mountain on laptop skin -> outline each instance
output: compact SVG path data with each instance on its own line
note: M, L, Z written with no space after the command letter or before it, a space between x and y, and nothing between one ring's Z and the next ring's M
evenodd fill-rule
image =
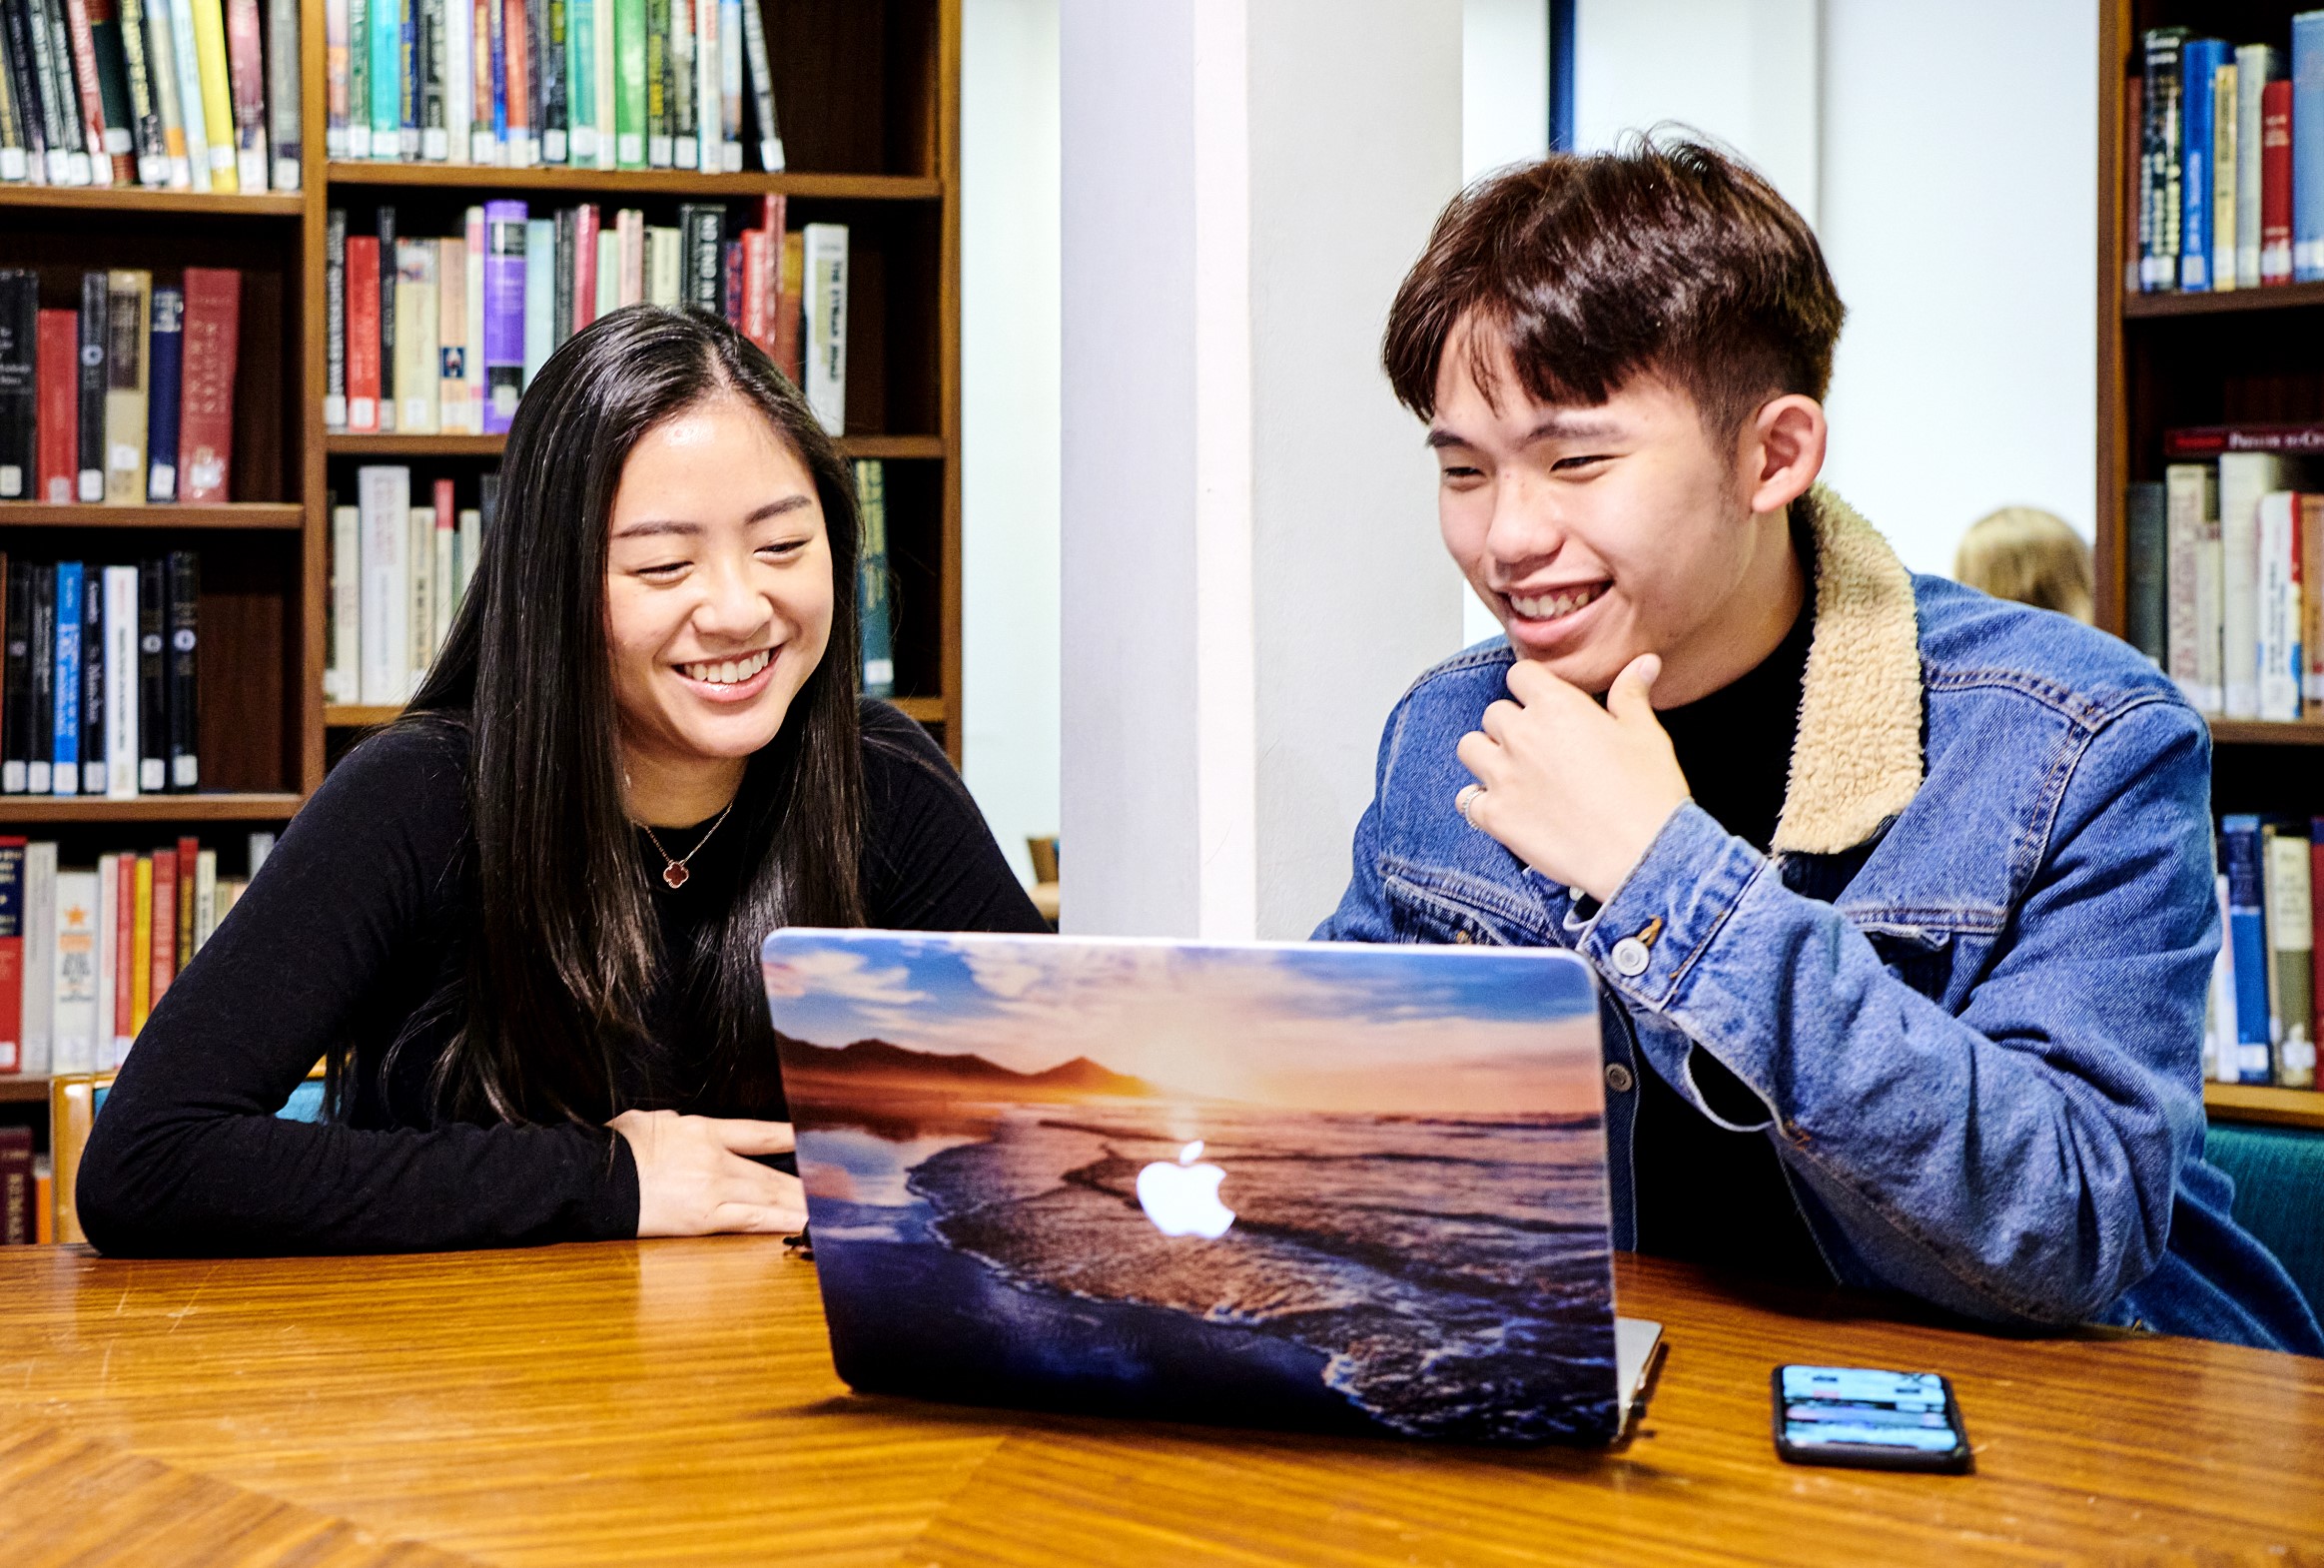
M853 1387L967 1401L1495 1442L1609 1442L1619 1426L1597 1002L1585 967L1559 954L1457 948L1176 944L790 930L769 937L762 955L836 1362Z

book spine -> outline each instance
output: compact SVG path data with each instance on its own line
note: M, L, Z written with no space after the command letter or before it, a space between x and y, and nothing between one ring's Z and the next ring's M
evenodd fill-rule
M64 47L58 51L59 63L74 82L79 110L78 126L83 147L89 159L90 183L103 186L130 183L126 158L117 164L108 147L107 118L87 0L62 0L61 15L65 26Z
M241 274L235 269L188 267L184 271L185 314L183 332L182 410L179 443L182 469L179 498L185 503L222 503L230 499L235 384L239 350Z
M668 168L672 164L667 91L669 18L669 0L643 0L644 42L645 147L647 167Z
M553 219L530 220L525 224L524 281L522 300L522 385L529 388L551 351L556 264L555 225Z
M401 98L401 12L398 0L369 0L368 86L370 103L370 148L374 160L398 160L401 156L400 127Z
M198 840L183 836L178 841L175 859L176 881L175 915L172 976L182 972L192 955L196 921L195 903L200 850Z
M2324 279L2324 12L2305 12L2293 16L2291 30L2292 82L2293 277L2296 282Z
M135 115L129 89L125 49L113 0L76 0L87 15L90 53L95 66L102 125L102 140L113 186L129 186L138 183ZM77 37L80 22L76 21L76 57L79 52Z
M443 122L445 133L445 156L453 163L473 162L474 90L474 10L472 0L442 0L444 48L443 57Z
M2204 292L2210 288L2209 267L2212 208L2213 104L2213 75L2225 49L2218 40L2194 39L2182 44L2180 102L2182 115L2180 248L2177 284L2181 292Z
M576 166L595 167L597 162L596 45L596 0L567 0L563 7L565 46L563 67L565 86L569 161Z
M137 856L130 863L129 899L131 939L124 957L131 974L131 1007L126 1045L121 1048L124 1055L134 1043L150 1011L153 1000L153 978L155 867L152 856Z
M2312 975L2314 956L2313 895L2310 872L2312 849L2310 839L2290 826L2276 826L2267 840L2268 934L2277 1008L2273 1033L2279 1087L2310 1090L2315 1084L2316 1053Z
M175 978L179 896L178 857L169 849L158 849L145 864L150 866L150 910L144 917L147 933L149 973L148 997L144 1016L139 1019L140 1030Z
M2262 496L2257 508L2257 584L2254 621L2257 644L2257 717L2269 720L2296 720L2300 715L2301 677L2298 637L2297 496L2291 491L2274 491Z
M784 171L786 164L769 65L769 54L759 0L741 0L741 17L746 63L751 83L748 101L754 113L761 170L771 173Z
M697 168L704 173L724 173L723 106L720 71L724 39L719 30L720 12L719 0L678 0L682 4L693 5L694 115L698 140Z
M26 840L20 836L0 837L0 1073L21 1073L24 975L23 967Z
M142 270L117 270L108 274L104 498L111 503L134 504L146 499L150 484L148 449L149 385L147 353L151 329L151 274Z
M383 432L395 431L397 411L395 290L397 249L396 209L384 204L376 212L375 228L379 246L378 328L381 350L378 371L380 381L379 427Z
M463 240L449 239L435 243L437 276L436 332L437 336L437 403L439 427L446 431L474 431L468 376L467 251Z
M395 382L399 396L397 430L423 434L436 430L437 396L440 381L440 364L436 351L434 320L437 287L434 242L402 240L395 245L397 338Z
M2143 35L2145 123L2141 154L2145 170L2141 203L2142 260L2141 283L2146 292L2166 291L2176 287L2180 216L2180 47L2186 37L2184 28L2151 29Z
M507 53L506 14L501 0L477 0L479 14L483 17L486 57L482 66L479 87L490 113L478 117L489 121L489 154L478 159L504 165L511 163L507 95Z
M157 503L177 500L179 487L179 448L183 403L183 349L184 295L178 288L164 288L151 291L151 317L146 498Z
M595 166L603 170L617 167L618 138L616 132L618 90L616 0L589 0L593 36L592 47L593 81L592 98L596 130Z
M38 184L51 182L48 156L52 115L42 104L40 77L35 70L28 0L0 0L0 62L5 64L16 105L25 154L25 175Z
M2302 678L2303 706L2324 701L2324 494L2305 492L2298 497L2298 561L2300 585L2300 641L2303 655Z
M480 558L482 535L481 510L477 508L463 508L458 512L456 551L457 564L455 610L459 599L463 598L477 568Z
M537 163L537 128L531 120L533 87L531 69L527 0L502 0L508 164L516 168L530 167Z
M806 382L803 390L810 407L827 432L836 436L845 432L848 295L848 230L844 225L810 224L802 231L807 294Z
M739 0L719 0L719 63L721 103L721 167L725 173L741 172L743 165L742 141L744 72L743 7Z
M56 592L53 690L52 795L78 796L82 775L79 745L82 729L80 706L83 683L81 664L81 636L86 613L83 601L83 565L79 562L63 562L56 567Z
M194 792L200 785L198 647L200 580L199 554L191 550L171 550L166 561L166 616L168 632L167 681L167 708L170 790L178 792Z
M327 430L345 430L348 424L347 274L348 215L344 208L328 208L325 239L326 379L324 420Z
M33 841L26 845L23 888L22 1009L20 1070L27 1075L46 1075L51 1072L54 1034L54 999L53 984L58 846L52 841Z
M741 242L743 247L742 278L743 292L740 328L746 338L771 356L773 352L773 302L770 296L770 273L769 258L774 242L764 229L744 230Z
M570 94L567 73L569 16L565 0L537 0L536 8L541 18L539 46L530 58L540 104L539 133L542 162L559 166L569 162Z
M360 673L362 702L374 705L397 704L405 699L411 662L408 614L408 557L409 469L399 465L376 465L359 468L360 530Z
M861 675L864 694L884 698L894 695L893 602L889 569L884 490L884 463L875 459L859 459L854 463L860 510L862 539L858 571L858 598L862 654Z
M616 234L619 253L618 286L618 303L621 308L645 302L645 229L642 213L634 209L624 209L616 214Z
M107 749L106 744L108 717L105 702L106 630L104 616L104 567L94 566L85 569L82 591L83 616L80 643L81 688L79 749L82 763L81 792L95 798L106 794L108 787Z
M483 407L486 396L483 348L485 263L488 249L487 230L481 206L470 206L463 213L465 307L463 336L464 427L470 434L483 431Z
M434 482L430 543L429 596L429 660L442 649L448 636L457 601L457 519L452 481L441 477Z
M347 157L364 161L372 156L371 100L372 18L368 0L348 0L348 104Z
M145 48L149 78L160 125L167 169L165 185L174 190L192 189L192 174L185 114L180 91L182 75L177 56L176 35L169 0L143 0Z
M170 184L170 162L149 63L144 0L121 0L117 39L123 57L138 182L146 187L161 188Z
M0 182L18 182L28 179L25 138L19 107L14 73L8 64L8 48L4 33L0 30Z
M419 155L425 161L444 162L449 158L451 137L448 120L449 46L445 0L420 0L419 11L420 52L418 121ZM458 0L451 0L451 10L462 9Z
M740 239L725 242L722 266L722 315L727 324L739 330L743 315L743 249Z
M2257 288L2261 280L2261 157L2263 149L2265 91L2275 73L2273 48L2265 44L2248 44L2236 49L2236 126L2234 275L2236 288Z
M647 79L646 0L612 0L616 34L616 161L619 168L641 168L647 165L648 92Z
M401 0L396 9L395 44L395 92L396 157L405 162L418 161L421 152L422 46L422 17L425 0Z
M349 430L368 433L379 429L380 378L379 278L381 255L378 238L352 235L347 240L347 318L346 349Z
M31 1130L27 1128L0 1129L0 1244L33 1244L37 1233L35 1209L36 1193Z
M350 82L350 0L325 0L326 128L326 161L340 161L349 157Z
M699 169L699 143L695 128L696 90L693 27L693 0L662 0L667 10L668 39L665 49L665 97L671 128L673 167L686 170Z
M21 560L6 564L4 612L0 612L0 634L4 634L5 668L0 673L0 794L27 794L33 731L30 712L31 604L30 568Z
M69 32L61 11L62 0L27 0L31 11L35 58L44 104L54 107L50 133L51 184L85 186L92 183L93 171L84 142L85 129L79 86L75 78Z
M213 850L198 850L195 861L195 896L192 941L187 958L200 951L214 934L222 912L218 899L217 852Z
M52 1071L61 1075L95 1071L98 1016L97 964L99 895L97 874L87 871L59 871L55 884L56 929L52 947L51 994L53 1000Z
M577 332L591 325L597 317L598 267L600 227L598 209L592 204L583 204L574 212L574 237L572 306L569 330Z
M2239 111L2238 69L2231 57L2214 68L2210 84L2212 137L2209 166L2211 181L2210 248L2208 275L2214 292L2232 292L2235 287L2236 220L2238 201L2237 175Z
M36 338L36 437L37 465L35 497L52 504L68 503L76 499L78 484L79 318L74 310L40 310L37 315Z
M718 316L724 315L724 207L716 204L686 204L680 207L680 226L685 253L684 305Z
M2228 941L2232 946L2236 993L2237 1033L2236 1067L2240 1081L2251 1084L2269 1084L2273 1073L2267 993L2270 958L2267 948L2259 819L2254 816L2240 815L2226 817L2222 824L2224 860L2228 887Z
M167 567L162 559L150 558L140 562L138 589L138 647L137 668L140 743L138 786L140 794L161 794L168 789L169 764L167 636Z
M302 55L299 0L270 0L268 46L272 51L270 85L261 95L261 110L269 116L266 138L271 144L271 183L276 192L299 192L303 178L303 97L300 81Z
M2270 81L2263 90L2260 154L2260 283L2274 286L2292 281L2293 139L2291 121L2293 87L2288 80Z
M0 499L34 499L37 493L38 393L38 275L23 269L0 269Z
M432 626L433 511L431 507L407 507L404 514L407 594L401 610L406 618L406 643L410 660L405 675L404 701L422 685L433 650L430 641Z
M2259 503L2265 493L2283 487L2283 459L2267 453L2224 453L2219 460L2219 512L2223 562L2221 638L2224 711L2229 718L2257 718L2259 711L2259 612L2260 598Z
M361 700L362 546L359 507L342 505L333 509L328 642L331 652L326 672L327 701L347 705Z
M106 273L89 271L82 276L77 389L77 496L84 503L103 501L105 488L105 414L108 287Z
M508 428L523 389L526 273L526 208L522 202L496 201L486 205L487 253L484 264L484 391L483 427L486 433L504 433Z
M224 193L239 192L238 151L224 9L221 0L191 0L205 129L209 142L213 190Z
M120 865L126 857L116 854L99 856L97 878L97 962L94 1035L88 1072L110 1071L118 1059L117 1041L127 1014L120 998L121 965L118 958L123 945L118 933L123 904L120 898Z
M261 25L257 0L225 0L231 109L234 116L238 187L245 192L263 192L268 188L272 161L268 143L266 79L262 54Z
M194 0L169 0L172 49L177 68L179 105L183 119L191 189L197 192L231 189L217 184L215 169L215 139L204 84L197 35Z
M547 325L550 352L561 346L573 331L574 300L578 267L577 247L578 209L562 209L554 217L554 267L552 307Z
M805 286L804 240L801 232L791 230L780 237L777 307L775 326L776 362L796 388L804 384Z
M104 572L106 650L104 709L106 724L107 797L117 799L135 798L139 793L141 778L141 572L138 566L107 566Z
M53 793L54 698L55 566L37 563L26 566L30 591L30 613L27 627L29 684L28 711L30 742L27 754L27 792L43 796Z

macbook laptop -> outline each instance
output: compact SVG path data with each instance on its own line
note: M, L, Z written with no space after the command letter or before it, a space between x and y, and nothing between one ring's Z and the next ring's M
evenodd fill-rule
M762 959L835 1362L853 1388L955 1401L1487 1442L1611 1442L1624 1430L1660 1338L1657 1325L1615 1316L1597 1001L1587 964L1563 951L1328 944L1233 944L789 929L767 938Z

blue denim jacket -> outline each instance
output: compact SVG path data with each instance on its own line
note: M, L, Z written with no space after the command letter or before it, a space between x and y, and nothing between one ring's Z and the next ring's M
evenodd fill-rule
M1425 673L1390 715L1379 753L1376 795L1355 831L1353 881L1317 939L1568 946L1590 960L1601 982L1616 1243L1634 1244L1630 1146L1637 1073L1655 1070L1709 1116L1689 1063L1706 1050L1765 1102L1762 1121L1812 1234L1843 1284L1897 1289L1973 1318L2020 1327L2098 1321L2324 1355L2324 1332L2278 1261L2230 1219L2231 1182L2205 1163L2199 1056L2208 978L2219 937L2211 848L2208 730L2170 684L2120 641L2050 613L1999 602L1941 578L1913 576L1865 521L1821 487L1797 504L1816 552L1816 617L1787 796L1769 858L1689 803L1676 812L1611 902L1593 912L1460 817L1457 741L1504 692L1512 652L1496 638Z

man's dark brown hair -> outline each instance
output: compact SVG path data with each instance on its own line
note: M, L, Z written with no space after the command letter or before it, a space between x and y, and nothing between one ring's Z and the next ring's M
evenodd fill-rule
M1424 418L1433 417L1441 360L1460 323L1471 323L1463 351L1480 390L1497 397L1493 350L1505 344L1523 389L1542 403L1596 406L1641 373L1655 375L1693 397L1709 430L1730 437L1772 396L1797 392L1823 400L1845 312L1810 227L1759 174L1716 148L1691 141L1641 137L1610 154L1558 155L1489 178L1456 197L1439 218L1425 253L1401 285L1390 312L1382 349L1384 367L1397 398Z

